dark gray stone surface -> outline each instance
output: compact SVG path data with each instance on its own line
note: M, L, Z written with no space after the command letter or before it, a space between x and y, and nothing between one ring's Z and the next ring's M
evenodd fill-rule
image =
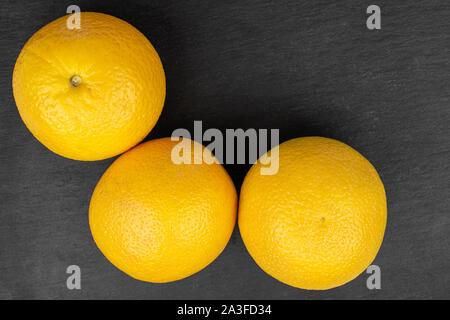
M300 136L319 135L339 139L351 145L368 158L378 170L386 188L388 200L388 222L384 242L375 262L382 269L382 289L370 291L366 287L366 274L339 288L321 292L299 290L276 281L258 268L246 251L237 229L224 252L207 268L184 280L166 284L150 284L132 279L111 265L95 246L88 226L88 208L91 194L98 180L113 159L90 163L65 159L50 152L33 137L21 121L12 96L11 78L15 60L26 40L43 25L63 15L70 2L52 1L10 1L0 3L0 299L80 299L187 299L242 299L361 299L450 298L450 125L450 4L446 1L303 1L230 1L213 3L209 1L76 1L83 11L98 11L114 15L131 23L150 39L162 58L167 78L167 100L160 120L147 139L169 136L176 127L192 128L194 120L203 120L204 128L280 128L281 141ZM382 7L382 30L370 31L365 26L367 6L374 3ZM66 290L66 267L73 263L82 268L82 290ZM238 189L249 165L227 165L227 169Z

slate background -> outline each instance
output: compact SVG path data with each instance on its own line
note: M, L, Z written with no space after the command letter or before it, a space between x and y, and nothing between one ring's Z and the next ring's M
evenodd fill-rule
M322 292L306 291L287 286L266 275L248 255L236 229L226 250L206 269L184 280L166 284L149 284L132 279L111 265L94 245L88 225L88 207L91 194L98 180L113 159L91 163L73 161L53 154L35 139L21 121L12 96L11 78L15 60L27 39L43 25L63 15L72 1L23 1L7 0L0 5L0 299L265 299L450 299L450 172L449 168L450 140L450 4L446 1L375 1L382 9L382 30L367 31L365 10L373 1L230 1L219 2L203 1L76 1L83 11L98 11L114 15L131 23L149 38L161 56L167 76L167 98L161 118L147 139L169 136L175 128L193 129L193 120L203 120L204 128L280 128L281 141L300 136L319 135L339 139L356 148L374 164L385 184L388 200L388 223L383 245L374 263L382 268L382 289L370 291L366 287L366 273L342 287ZM66 266L78 264L82 270L82 290L66 290ZM226 165L238 189L249 165Z

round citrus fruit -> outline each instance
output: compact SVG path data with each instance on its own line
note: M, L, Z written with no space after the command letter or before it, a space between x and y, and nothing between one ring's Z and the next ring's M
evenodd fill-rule
M201 270L213 261L224 249L231 235L236 222L237 196L234 184L223 167L217 162L210 164L176 164L172 159L172 153L178 143L168 138L163 138L144 143L123 154L108 168L96 187L91 200L89 212L89 221L92 234L96 244L109 261L122 271L139 280L158 283L173 281L187 277ZM188 140L192 150L182 151L198 160L200 156L194 152L195 147L207 151L201 144Z
M70 29L67 25L68 16L62 17L48 24L35 33L24 46L16 62L13 74L13 87L14 97L21 117L28 128L37 139L52 151L65 157L78 160L99 160L114 156L123 152L134 146L146 136L154 126L162 110L165 97L165 75L159 56L145 36L127 22L106 14L90 12L82 12L80 18L80 29Z
M305 289L322 290L340 286L357 277L374 259L381 245L386 224L387 214L385 191L382 182L373 166L359 153L344 143L331 139L319 137L304 137L290 140L269 151L271 156L279 152L279 172L273 175L261 175L262 164L259 160L249 171L242 186L239 204L239 227L245 246L258 265L267 273L282 282L292 286Z

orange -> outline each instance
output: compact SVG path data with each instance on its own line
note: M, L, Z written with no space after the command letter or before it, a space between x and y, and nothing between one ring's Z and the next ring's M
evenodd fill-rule
M109 261L122 271L139 280L161 283L181 279L200 271L213 261L225 247L235 226L237 205L237 194L232 181L225 170L215 159L213 164L175 164L171 158L172 149L178 144L166 137L144 143L123 154L108 168L96 187L91 200L89 211L89 221L92 234L96 244ZM200 146L203 152L208 149L195 142L190 143ZM192 146L191 153L195 150Z
M267 273L282 282L298 288L320 290L336 287L351 281L367 268L374 259L381 245L386 225L387 213L385 192L382 182L373 166L359 153L347 145L336 140L319 137L308 137L289 140L277 147L279 154L279 172L274 175L260 175L261 163L257 162L249 171L242 185L239 204L239 228L246 248L258 265Z
M13 87L14 97L20 114L24 122L33 135L50 150L65 157L78 160L99 160L114 156L127 150L142 140L154 126L162 110L165 97L165 75L159 56L145 36L127 22L106 14L90 12L81 12L81 29L69 29L66 24L68 16L61 17L40 29L27 42L20 53L15 66L13 76Z

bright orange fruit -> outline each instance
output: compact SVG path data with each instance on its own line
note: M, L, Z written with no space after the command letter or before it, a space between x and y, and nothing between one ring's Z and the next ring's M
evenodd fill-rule
M175 164L171 158L172 149L178 144L167 138L162 138L144 143L123 154L108 168L96 187L91 200L89 211L89 221L93 237L100 250L116 267L136 279L152 282L168 282L184 278L201 270L213 261L225 247L235 226L237 205L237 194L232 181L223 167L219 163L207 164ZM202 152L206 149L200 145ZM195 150L192 146L191 153Z
M260 162L253 166L246 176L240 193L239 210L239 228L246 247L257 264L267 273L282 282L298 288L321 290L340 286L355 278L368 267L375 257L382 242L386 224L387 212L385 192L382 182L373 166L359 153L347 145L336 140L318 137L308 137L289 140L277 147L279 154L279 172L274 175L260 175Z
M34 34L24 46L17 60L13 75L13 92L20 115L28 128L35 137L48 148L59 155L78 160L99 160L114 156L127 150L142 140L155 125L163 107L165 96L165 75L159 56L145 36L127 22L105 14L90 12L81 12L81 29L69 29L66 24L68 16L62 17L48 24Z

